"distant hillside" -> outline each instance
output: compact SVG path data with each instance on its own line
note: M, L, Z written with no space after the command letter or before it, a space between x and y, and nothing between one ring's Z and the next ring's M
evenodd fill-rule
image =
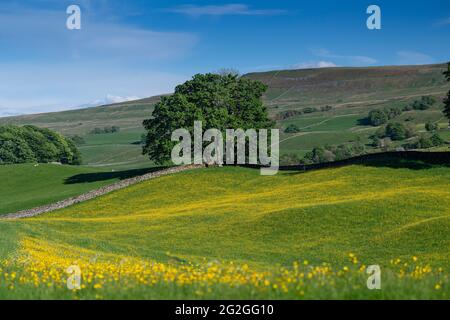
M264 100L272 113L285 109L293 109L306 106L319 106L329 104L341 106L342 105L376 104L391 100L399 100L414 96L434 94L439 95L444 94L448 87L442 73L447 65L441 64L432 65L343 68L333 68L284 70L256 73L250 73L243 76L268 84L269 88ZM142 120L148 117L152 111L152 106L160 100L160 96L156 96L138 100L96 107L75 110L0 118L0 124L36 124L45 126L65 132L81 132L83 129L87 131L98 123L107 125L120 123L126 126L140 126Z
M145 99L95 107L56 112L16 116L12 117L0 118L0 125L9 124L33 124L51 128L67 134L79 134L86 133L96 126L117 125L122 125L122 127L135 127L141 125L142 120L150 116L153 110L152 106L160 100L160 96L156 96Z
M334 68L286 70L247 74L246 77L264 82L270 86L266 96L266 104L273 113L278 109L292 109L305 106L319 106L328 104L335 105L376 103L391 99L403 99L413 95L443 94L449 88L442 74L446 67L443 63L433 65L405 66L368 67L356 68Z
M313 147L349 143L359 140L366 144L377 128L365 125L363 120L370 110L396 106L404 106L423 96L432 96L438 101L430 110L405 112L395 120L414 125L419 132L424 130L425 122L434 122L440 124L443 137L449 141L450 132L445 130L446 122L441 111L442 101L449 87L442 73L446 67L443 63L434 65L307 69L274 71L248 74L243 76L266 83L269 87L264 99L271 117L278 119L277 126L282 129L281 142L281 154L294 154L301 157ZM0 124L32 124L53 129L67 135L82 135L87 143L80 147L86 164L98 166L112 166L119 169L142 167L148 165L148 159L141 155L141 148L139 142L143 133L142 121L151 116L155 104L160 100L160 96L116 104L68 111L0 118ZM114 125L120 127L120 133L105 135L89 135L91 129ZM296 133L284 133L287 125L296 125L300 131ZM316 111L310 113L300 112L306 108L311 108ZM289 118L280 117L280 114L288 112ZM321 111L326 105L331 107Z

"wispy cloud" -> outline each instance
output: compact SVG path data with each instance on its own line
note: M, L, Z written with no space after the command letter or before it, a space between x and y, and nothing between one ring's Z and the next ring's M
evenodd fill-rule
M332 67L336 67L338 66L334 63L330 61L307 61L309 62L304 62L298 63L292 66L291 68L296 69L304 69L323 68Z
M404 51L399 51L397 52L397 56L399 64L408 65L429 64L433 63L434 59L430 56L426 54L418 52L412 51L402 50Z
M0 111L0 115L21 114L64 110L71 109L87 104L103 104L107 102L117 102L140 97L147 97L172 92L175 86L187 80L189 76L148 70L135 70L120 66L113 67L109 64L55 64L50 67L45 65L24 64L20 65L0 64ZM101 101L100 97L107 97Z
M68 31L65 25L67 16L64 10L38 9L29 7L13 6L6 7L0 3L0 91L0 115L21 114L69 109L91 101L95 101L110 94L117 97L146 97L172 91L174 86L187 79L186 75L169 72L159 72L159 64L165 61L175 61L186 56L198 41L197 36L192 33L156 31L115 22L94 19L87 13L83 15L82 30Z
M347 55L337 54L333 53L326 49L322 48L313 48L309 50L315 55L319 57L337 60L344 62L341 64L360 65L364 66L371 65L372 65L378 62L377 60L371 57L360 55Z
M111 23L99 23L87 17L83 18L82 30L70 31L65 28L66 12L35 10L20 10L16 12L0 13L0 46L8 48L12 42L15 47L33 51L33 57L45 56L53 58L66 58L100 57L104 60L124 57L131 58L158 59L168 59L181 56L188 51L197 43L198 39L195 35L182 32L162 32Z
M170 12L182 14L195 17L206 16L213 16L236 15L258 16L277 15L286 13L286 10L276 9L254 9L244 4L228 4L224 5L208 5L204 6L192 5L184 5L171 8L164 10Z

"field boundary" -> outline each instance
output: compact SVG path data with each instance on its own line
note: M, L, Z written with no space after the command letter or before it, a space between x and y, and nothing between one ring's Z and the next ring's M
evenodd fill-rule
M0 220L8 220L28 218L40 215L41 214L50 212L68 207L78 203L84 202L130 186L141 182L176 173L184 171L202 168L202 165L188 165L186 166L180 166L163 169L158 171L127 179L96 189L80 195L59 201L54 203L20 211L13 213L9 213L4 215L0 215Z
M42 214L65 208L78 203L84 202L126 187L148 180L184 171L196 169L204 167L203 165L189 165L173 167L120 181L88 192L78 196L59 201L55 203L19 211L15 213L10 213L0 216L0 220L10 219L19 219L33 217ZM335 168L344 166L357 164L362 165L380 162L385 162L393 159L397 160L420 161L431 164L438 165L445 165L450 166L450 152L431 152L409 151L392 151L388 152L367 154L339 161L315 164L307 165L292 165L279 167L279 171L308 171L329 168ZM259 165L236 165L241 167L259 169L264 166Z
M303 164L295 165L280 166L279 171L308 171L329 168L334 168L351 165L369 165L375 163L384 163L390 160L396 160L419 161L433 165L445 165L450 166L450 152L444 151L433 152L411 151L388 151L386 152L366 154L338 161L304 165ZM261 165L238 165L242 167L259 169L265 166Z

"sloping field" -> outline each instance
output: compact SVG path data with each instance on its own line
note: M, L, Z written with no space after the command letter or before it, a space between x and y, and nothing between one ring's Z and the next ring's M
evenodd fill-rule
M110 172L100 169L75 166L67 166L48 164L23 164L19 165L0 165L0 215L26 209L48 204L84 193L118 181L124 177L129 178L133 171L118 173ZM146 170L137 170L133 175L143 174Z
M267 106L273 111L287 109L295 109L296 107L317 106L329 104L333 105L337 104L343 107L367 106L375 103L382 104L390 100L401 100L412 95L428 95L439 92L444 92L448 86L442 74L446 67L443 63L434 65L369 67L359 68L330 68L316 69L282 70L247 74L247 77L269 84L269 89L265 98Z
M353 166L302 173L286 172L273 177L262 177L257 170L238 168L199 169L151 180L63 210L29 219L0 222L0 259L6 259L4 270L18 273L31 267L36 277L29 281L29 274L22 274L23 283L15 279L0 286L0 297L53 297L66 298L131 297L138 298L171 297L288 298L347 297L380 298L448 297L448 275L450 256L450 170L446 167L430 167L426 169L404 166L380 166ZM365 288L365 265L377 264L385 268L387 290L374 293ZM73 293L65 288L65 268L72 264L79 265L93 275L83 275L85 289ZM320 290L320 275L331 277ZM8 291L8 283L12 283L15 288ZM124 290L114 291L119 284Z

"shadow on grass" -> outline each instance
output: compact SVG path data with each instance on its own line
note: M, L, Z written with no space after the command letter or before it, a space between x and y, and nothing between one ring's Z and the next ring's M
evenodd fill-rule
M370 120L366 117L364 118L358 119L357 121L357 125L362 126L369 126L371 125Z
M162 170L168 167L151 167L153 168L136 169L121 171L104 172L92 173L80 174L67 178L64 182L64 184L71 184L86 183L103 181L116 179L123 180Z

